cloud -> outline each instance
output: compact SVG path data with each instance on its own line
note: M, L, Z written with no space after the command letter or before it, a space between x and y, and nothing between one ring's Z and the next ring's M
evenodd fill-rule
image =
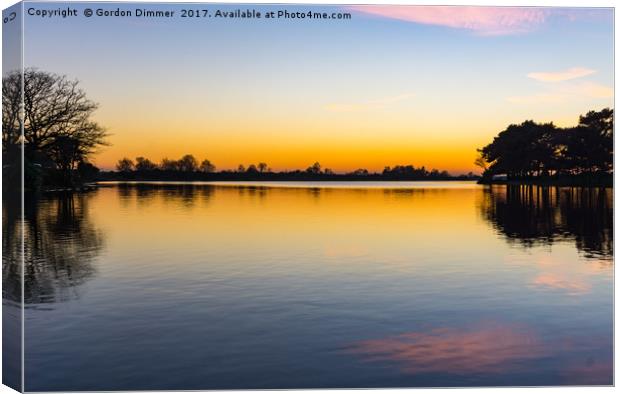
M511 96L506 98L507 101L517 104L552 104L563 103L574 100L591 99L600 99L613 98L614 94L613 88L608 86L602 85L597 83L584 81L584 82L564 84L556 87L550 91L521 96Z
M583 77L589 75L594 74L596 70L578 67L574 67L563 71L549 72L534 72L527 74L528 77L539 81L548 82L557 82L569 80Z
M410 93L405 93L397 96L387 97L375 100L357 103L336 103L330 104L325 107L328 111L339 112L354 112L385 108L391 104L392 104L408 100L414 97L414 94Z
M591 82L584 82L577 87L576 91L587 97L596 98L610 98L614 96L614 91L612 87L610 87Z
M546 21L551 10L540 8L506 7L428 6L393 6L371 5L369 6L358 6L348 7L349 10L371 15L429 25L434 25L467 30L479 35L484 35L488 36L526 33L534 30Z

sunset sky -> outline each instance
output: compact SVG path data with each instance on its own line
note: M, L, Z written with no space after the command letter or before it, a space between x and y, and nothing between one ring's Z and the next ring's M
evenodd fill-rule
M509 124L525 120L552 121L561 126L574 125L580 113L613 106L613 11L609 9L367 6L329 7L307 6L250 6L258 10L351 12L352 20L337 20L157 19L82 17L84 5L73 3L81 17L65 19L25 17L25 65L79 79L89 97L100 104L94 118L110 132L109 145L93 158L94 164L110 170L121 157L145 156L154 161L192 153L200 160L208 158L220 169L231 169L243 164L266 162L275 170L305 168L316 161L338 172L362 168L381 170L385 165L410 164L460 173L477 170L473 163L478 149ZM124 9L147 8L146 4L92 4L89 8ZM182 4L160 5L148 8L180 11ZM233 10L244 6L209 5L208 10ZM55 3L30 3L25 7L56 8Z

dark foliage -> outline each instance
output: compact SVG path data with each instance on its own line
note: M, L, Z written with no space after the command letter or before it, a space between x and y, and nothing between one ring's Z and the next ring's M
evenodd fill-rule
M12 179L12 171L21 164L16 159L23 146L25 166L31 168L24 185L28 189L36 189L49 180L53 180L55 186L72 186L80 182L78 167L82 164L88 162L88 158L105 142L106 133L104 129L90 119L98 105L87 98L85 92L79 88L79 83L64 76L29 68L23 71L23 96L21 91L22 81L22 73L18 71L11 72L4 77L2 82L3 120L3 156L5 160L5 175Z
M579 118L579 125L569 128L558 128L552 123L539 123L529 120L517 125L511 125L495 137L493 142L480 149L476 164L484 169L483 178L491 178L495 175L506 174L507 178L515 180L523 179L576 176L585 179L610 175L613 169L613 110L607 108L600 111L591 111Z
M347 173L336 173L328 168L323 168L320 163L316 162L303 171L299 170L275 172L265 163L244 165L240 164L235 171L231 170L215 171L216 166L207 159L203 160L200 165L193 155L188 154L177 160L172 160L165 158L157 165L143 157L137 157L134 161L128 158L123 158L118 161L116 167L116 172L108 172L100 174L100 179L105 180L185 181L200 180L207 181L211 180L234 181L244 180L259 181L299 181L322 180L330 181L365 180L370 181L393 180L469 180L478 179L477 175L470 173L463 175L454 176L445 171L433 169L429 171L422 167L418 168L412 165L398 165L391 168L386 166L382 173L373 173L363 168Z

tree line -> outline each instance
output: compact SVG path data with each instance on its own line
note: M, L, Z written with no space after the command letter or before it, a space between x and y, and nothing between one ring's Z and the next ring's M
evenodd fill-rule
M65 76L29 68L21 72L17 70L3 76L2 97L2 128L3 178L5 183L16 185L21 183L21 158L23 146L25 184L27 189L38 189L42 187L74 187L101 178L99 171L89 160L103 146L107 145L108 132L91 118L98 105L89 99L76 80L70 80ZM509 126L498 134L492 142L478 150L479 155L475 163L483 169L482 182L492 182L499 175L515 181L558 179L578 184L585 179L588 184L602 180L611 185L613 168L613 109L606 108L599 111L591 111L579 117L579 122L575 127L562 128L550 123L538 123L531 120ZM119 174L124 177L163 173L171 179L182 174L185 179L191 174L200 174L225 179L379 179L397 180L450 179L474 179L476 175L471 173L454 177L449 172L410 165L387 166L382 172L372 172L364 168L338 174L317 162L304 169L275 172L264 162L246 165L241 164L234 170L218 170L209 159L199 161L189 153L176 160L165 158L157 164L142 156L132 160L124 157L117 164L117 172L109 173L103 178L113 178Z
M116 174L127 177L156 176L166 173L172 176L176 175L186 178L188 174L203 175L209 174L222 176L235 174L235 178L252 176L256 178L271 178L284 175L293 176L302 176L306 178L339 178L343 177L354 178L409 179L453 179L456 178L446 171L442 171L435 169L427 170L424 166L418 167L411 165L397 165L393 167L386 166L382 172L372 172L364 168L360 168L353 171L338 173L329 168L325 168L317 161L303 170L299 169L276 172L272 170L267 163L263 162L246 166L240 163L236 169L228 169L217 172L217 167L208 158L200 161L192 154L186 154L176 161L165 157L157 163L142 156L132 159L125 157L119 160L116 165ZM466 175L459 176L458 179L473 179L478 176L470 172Z
M162 159L159 165L144 157L137 157L134 161L126 157L118 161L116 165L116 170L122 173L126 173L134 171L140 171L138 172L159 170L164 171L194 172L199 171L207 173L215 172L216 168L208 159L206 159L199 163L197 159L191 154L187 154L178 160L173 160L166 158Z
M613 166L613 109L606 108L599 111L590 111L580 116L578 124L573 127L562 128L550 123L538 123L528 120L520 124L512 124L498 134L491 143L478 150L479 155L475 163L483 169L483 180L492 180L494 176L503 174L510 180L545 179L606 179L611 181Z

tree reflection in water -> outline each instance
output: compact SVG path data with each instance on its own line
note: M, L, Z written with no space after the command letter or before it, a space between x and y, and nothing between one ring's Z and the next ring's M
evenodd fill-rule
M613 259L613 190L608 188L550 187L527 185L508 185L485 188L480 206L482 216L492 224L494 228L508 239L527 247L539 244L552 244L559 240L574 240L578 249L587 257L608 260Z
M20 234L23 230L24 242L24 303L29 304L38 304L62 301L77 296L76 287L93 277L96 272L93 261L103 248L104 240L102 232L97 229L89 218L88 203L92 196L87 193L61 193L38 198L30 197L25 198L25 209L23 223L19 216L19 199L5 198L3 204L3 250L3 262L4 298L17 301L21 298L19 257L20 251Z
M209 201L213 192L215 186L210 185L186 183L162 183L154 182L152 183L120 183L114 185L120 202L123 207L128 207L135 203L142 207L147 206L159 198L165 203L171 202L175 204L179 203L186 209L193 209L198 200Z

